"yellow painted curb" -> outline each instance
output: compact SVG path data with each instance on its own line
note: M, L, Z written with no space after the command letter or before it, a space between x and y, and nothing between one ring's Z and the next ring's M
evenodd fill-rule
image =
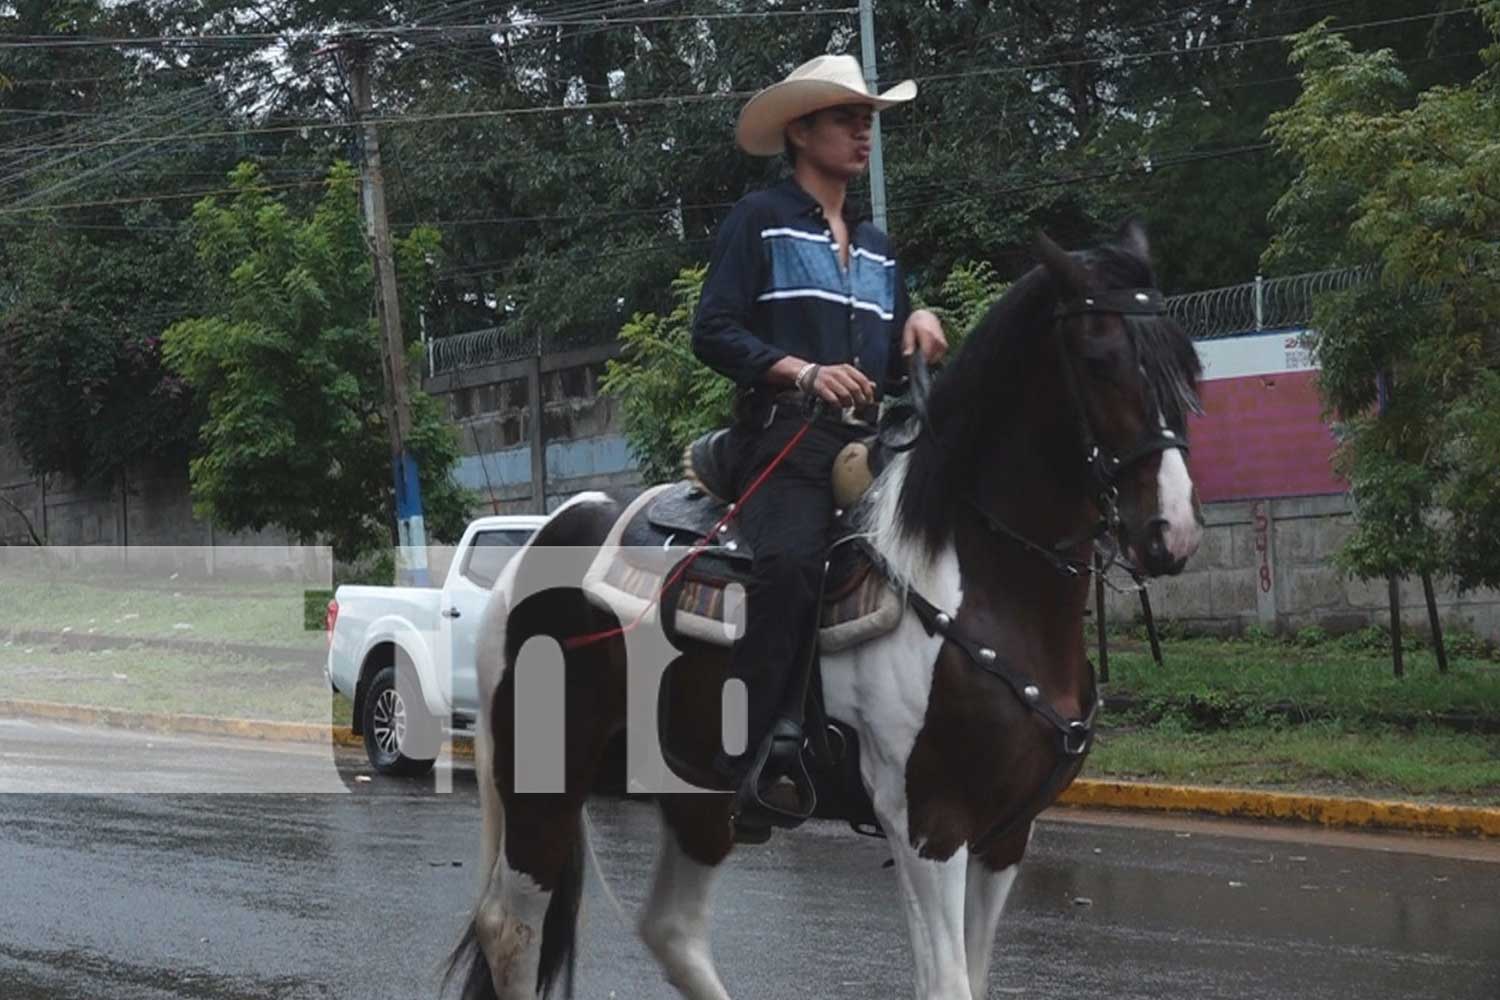
M1400 830L1432 834L1500 837L1500 809L1274 792L1234 788L1219 788L1079 779L1058 799L1062 805L1174 812L1189 812L1251 819L1304 821L1331 827Z
M0 716L14 716L156 732L228 737L255 740L304 743L332 743L342 747L363 748L362 737L355 735L349 727L195 715L148 712L29 700L0 700ZM473 759L472 741L467 736L458 736L452 743L452 756L462 759Z
M1182 812L1264 820L1287 820L1308 822L1330 827L1399 830L1431 834L1500 837L1500 809L1273 792L1250 789L1171 785L1137 782L1078 779L1059 798L1060 805L1163 812ZM347 727L122 710L41 701L0 700L0 716L15 716L139 730L300 743L325 743L362 749L364 741ZM451 744L455 759L473 759L472 738L459 734Z

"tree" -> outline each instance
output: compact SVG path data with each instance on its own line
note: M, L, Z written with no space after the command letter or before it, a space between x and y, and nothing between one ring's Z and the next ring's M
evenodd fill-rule
M1482 72L1463 85L1434 86L1416 95L1390 50L1361 51L1321 24L1293 38L1292 58L1301 68L1302 90L1294 105L1272 117L1269 135L1298 173L1272 212L1277 232L1265 258L1268 267L1359 266L1370 269L1372 281L1319 299L1315 310L1321 388L1328 408L1344 420L1338 461L1351 483L1356 503L1356 528L1341 557L1348 570L1362 577L1437 571L1454 573L1461 587L1500 586L1500 491L1494 490L1494 470L1500 467L1500 176L1500 44L1492 39ZM1500 37L1500 2L1489 0L1478 7L1492 36Z
M691 345L691 323L702 289L706 267L685 268L671 284L673 307L666 314L638 313L619 330L625 356L608 363L601 388L621 402L627 440L639 463L641 475L647 483L668 481L679 476L683 448L697 435L730 422L734 385L695 358Z
M192 217L198 258L214 309L172 325L164 335L166 364L192 387L203 411L197 452L189 464L195 508L229 531L279 525L304 542L329 540L338 558L352 558L392 540L394 500L379 338L372 315L373 277L358 210L357 174L345 163L330 169L324 196L306 218L266 193L258 168L244 163L229 178L235 194L225 202L211 197L197 203ZM473 499L450 478L459 453L454 433L443 425L436 402L412 386L413 450L419 459L428 530L437 540L455 540L461 532ZM397 244L398 271L406 303L418 299L436 253L437 234L419 227Z
M951 354L955 356L966 336L984 316L988 309L1007 289L1008 283L1000 280L989 262L960 260L936 289L926 293L918 292L913 305L929 308L938 316L943 326Z

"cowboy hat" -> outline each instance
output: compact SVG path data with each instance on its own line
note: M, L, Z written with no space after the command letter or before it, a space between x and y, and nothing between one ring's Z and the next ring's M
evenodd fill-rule
M786 79L763 89L752 96L741 111L736 132L737 143L748 154L764 156L776 155L784 150L786 125L798 118L825 108L847 104L865 104L878 111L913 99L918 91L915 82L908 79L877 95L869 92L857 61L850 55L822 55L798 66Z

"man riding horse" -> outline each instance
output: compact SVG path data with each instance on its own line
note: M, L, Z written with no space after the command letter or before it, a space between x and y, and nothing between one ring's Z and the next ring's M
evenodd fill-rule
M748 751L734 758L721 751L714 766L746 804L759 801L796 759L803 744L796 680L816 634L820 579L834 514L830 468L843 445L872 433L878 400L904 373L904 360L915 350L934 362L948 349L939 319L928 310L911 310L902 274L883 231L851 214L846 188L869 164L873 113L914 98L917 87L908 79L880 95L869 94L854 57L826 55L813 59L751 98L740 115L735 139L745 152L762 157L786 152L792 177L740 199L719 229L692 332L695 355L739 386L729 443L737 496L776 458L804 426L810 401L825 403L809 429L738 511L738 526L755 553L744 634L733 650L731 673L748 691Z

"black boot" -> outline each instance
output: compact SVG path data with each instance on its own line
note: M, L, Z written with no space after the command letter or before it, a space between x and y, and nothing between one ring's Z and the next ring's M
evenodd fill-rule
M763 831L768 835L770 827L793 828L806 820L816 808L816 794L802 760L804 740L801 724L793 719L782 717L774 723L737 783L734 809L737 828L745 832Z

